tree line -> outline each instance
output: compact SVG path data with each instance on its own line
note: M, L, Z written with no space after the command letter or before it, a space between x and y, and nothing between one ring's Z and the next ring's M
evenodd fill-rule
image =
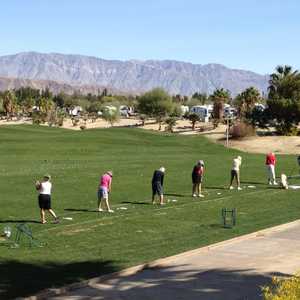
M102 116L113 124L118 118L119 110L106 112L107 105L117 107L125 105L135 108L140 119L144 121L148 118L155 118L160 128L164 121L171 132L178 118L182 117L181 105L189 106L211 104L213 107L212 120L215 127L224 121L224 107L226 103L236 108L238 121L254 128L275 128L278 133L284 135L290 135L299 133L297 127L300 121L300 74L298 70L294 70L289 66L278 66L274 73L270 75L268 91L267 96L262 96L256 88L252 87L247 88L235 97L231 97L230 91L222 88L215 90L210 96L196 91L191 97L179 95L172 96L159 87L140 95L109 95L106 89L96 95L90 94L84 95L77 92L72 95L61 93L54 95L49 89L41 90L28 87L23 87L13 90L7 90L0 93L0 112L8 119L18 116L27 116L32 118L34 123L45 123L61 125L68 111L77 106L83 108L83 118L97 118L99 110L103 112ZM186 113L185 117L190 119L194 128L200 117L196 114ZM264 106L257 106L258 102Z

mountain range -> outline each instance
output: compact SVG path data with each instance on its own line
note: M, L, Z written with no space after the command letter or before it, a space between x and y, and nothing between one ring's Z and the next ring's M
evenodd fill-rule
M124 61L114 60L105 60L100 58L80 55L70 55L55 53L48 54L33 52L25 52L12 55L0 56L0 90L27 85L38 88L44 88L48 86L54 93L61 91L71 93L76 90L85 93L91 92L96 93L104 87L111 91L126 93L139 94L156 87L164 88L171 94L191 95L196 92L211 94L217 88L224 88L229 90L233 96L252 85L262 92L266 92L268 84L269 75L263 75L245 70L231 69L219 64L207 64L203 65L171 60L147 60L143 61L135 60Z

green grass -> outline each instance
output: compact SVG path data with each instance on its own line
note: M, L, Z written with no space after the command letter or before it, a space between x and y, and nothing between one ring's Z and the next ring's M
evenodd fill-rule
M211 143L205 137L168 135L149 132L137 129L115 129L91 130L80 132L28 125L0 127L0 231L7 225L14 227L18 222L27 221L37 239L47 244L42 248L30 248L25 245L17 249L10 249L5 242L0 242L0 297L4 299L31 294L43 289L70 283L195 248L268 227L297 219L299 214L300 204L297 191L287 191L271 188L266 185L266 171L264 165L265 156L243 153L242 178L243 186L255 185L256 189L246 188L240 192L227 190L232 158L240 152ZM73 221L63 220L61 224L55 225L50 223L43 225L34 222L39 220L39 210L37 204L37 197L33 184L35 180L41 178L46 172L52 175L53 188L52 205L60 217L72 217ZM114 170L113 187L110 200L116 214L92 212L96 207L96 194L99 177L103 172L110 169ZM165 186L166 199L173 200L163 207L150 205L151 191L150 183L153 170L162 165L166 167ZM205 198L200 200L191 198L191 171L194 164L199 158L206 162L206 173L204 182ZM231 229L222 229L220 216L222 207L238 209L237 227ZM295 156L278 156L277 175L281 172L289 173L295 164ZM117 209L125 206L127 210Z

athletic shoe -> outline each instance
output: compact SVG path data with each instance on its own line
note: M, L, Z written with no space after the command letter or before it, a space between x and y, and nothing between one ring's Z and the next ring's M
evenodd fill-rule
M103 212L103 209L99 208L98 210L99 212Z
M278 183L276 182L272 183L275 185L278 185Z
M236 188L239 190L242 190L242 188L240 187Z
M268 184L271 185L272 185L272 182L269 181Z
M109 213L114 213L114 210L110 210L112 209L108 210Z
M203 194L199 194L198 197L204 197L204 195Z
M196 197L196 194L193 194L192 197Z
M235 188L232 186L230 186L229 189L232 190Z

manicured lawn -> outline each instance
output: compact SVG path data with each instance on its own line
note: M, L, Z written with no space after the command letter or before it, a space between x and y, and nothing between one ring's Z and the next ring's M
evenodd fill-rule
M37 239L47 244L42 248L22 246L16 249L9 248L6 243L0 241L0 298L4 299L33 294L42 289L74 282L181 252L257 230L297 219L300 211L299 190L285 191L267 186L263 155L240 153L243 158L242 173L243 191L227 190L232 158L239 152L212 143L200 136L181 136L160 134L134 129L108 129L77 132L45 127L27 126L0 127L0 230L9 225L14 229L18 222L27 222ZM59 225L51 224L49 215L47 224L39 225L39 212L33 182L46 173L52 174L53 190L53 207L60 217L72 217L74 220L63 220ZM95 213L97 184L100 174L109 169L114 170L113 187L110 199L115 214ZM168 204L162 207L150 205L151 191L150 183L153 170L161 166L166 166L165 191ZM200 200L191 198L191 171L194 164L199 158L206 162L206 175L204 183L206 197ZM222 207L237 208L238 212L237 226L232 229L222 229L220 216ZM295 156L278 156L277 174L284 172L289 173L296 163Z

